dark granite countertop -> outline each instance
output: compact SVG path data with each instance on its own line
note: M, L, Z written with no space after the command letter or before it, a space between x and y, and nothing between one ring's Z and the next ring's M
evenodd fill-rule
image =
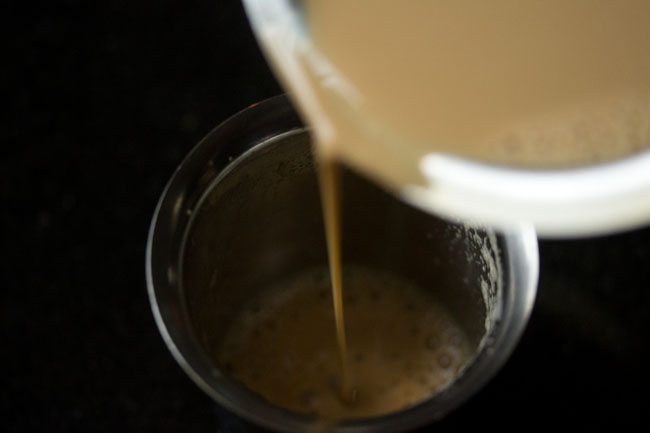
M0 430L7 432L219 431L213 403L180 371L160 339L149 307L144 280L144 251L149 221L165 182L188 150L219 122L248 104L282 92L259 53L238 0L128 1L89 2L69 0L31 4L12 2L4 8L10 46L3 74L10 114L4 125L0 156L1 297L0 306ZM597 430L637 423L646 424L648 332L650 328L650 228L586 241L542 241L540 290L531 321L521 343L506 366L484 390L431 431L442 431L483 423L514 430L527 426L571 424Z

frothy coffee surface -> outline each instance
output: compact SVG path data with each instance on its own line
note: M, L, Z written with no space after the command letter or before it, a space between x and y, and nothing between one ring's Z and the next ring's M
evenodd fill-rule
M449 384L469 359L471 351L468 339L449 313L429 294L404 280L383 272L355 268L344 273L344 294L349 374L354 395L354 402L345 402L341 397L341 373L334 321L334 313L329 279L324 269L308 272L265 291L246 306L232 323L220 349L219 360L222 366L246 386L274 404L297 412L315 415L329 419L357 418L387 414L421 402Z

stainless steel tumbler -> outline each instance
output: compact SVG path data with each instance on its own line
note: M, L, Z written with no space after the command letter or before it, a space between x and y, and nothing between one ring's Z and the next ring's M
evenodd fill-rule
M216 360L215 352L230 322L247 300L276 283L304 269L326 266L327 260L318 187L310 149L310 136L285 96L279 96L252 106L224 122L199 143L178 168L161 197L151 225L146 262L148 289L154 314L164 340L181 367L215 402L243 419L265 429L292 432L324 431L349 432L400 432L435 421L468 399L501 367L514 348L526 324L535 297L538 271L537 245L534 230L525 225L500 234L484 228L449 222L411 207L349 170L343 172L343 264L383 270L413 281L424 290L430 290L463 327L474 349L474 356L452 384L419 405L386 416L327 425L318 420L281 409L259 397L232 378Z

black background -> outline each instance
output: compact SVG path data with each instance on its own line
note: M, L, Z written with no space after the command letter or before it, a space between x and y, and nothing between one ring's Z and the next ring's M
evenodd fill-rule
M258 50L238 0L82 1L65 1L8 3L2 6L5 40L9 43L2 72L6 110L0 154L0 339L0 432L219 431L213 403L181 372L160 339L149 308L144 279L144 251L148 226L157 199L177 163L201 137L226 117L252 103L281 92ZM633 424L646 425L647 348L650 325L650 229L583 241L542 241L540 290L530 324L515 354L492 382L471 401L429 431L455 430L459 427L484 425L515 430L531 426L569 424L597 430Z

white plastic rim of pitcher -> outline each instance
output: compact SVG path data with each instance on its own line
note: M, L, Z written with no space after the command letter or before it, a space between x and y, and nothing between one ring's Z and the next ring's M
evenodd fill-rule
M511 226L519 222L529 222L534 225L538 234L547 237L574 237L609 233L638 227L650 221L650 151L620 161L594 166L561 170L535 171L489 166L443 155L429 155L422 159L420 168L431 184L425 188L413 186L404 191L405 197L414 204L454 218L468 219L502 228Z
M429 183L425 186L409 186L397 192L407 201L427 211L457 220L468 221L504 229L517 226L523 223L533 225L540 237L578 237L610 233L639 227L650 222L650 150L613 162L570 169L542 170L529 170L488 165L443 154L429 154L420 161L420 170ZM298 87L303 79L295 53L298 47L309 42L293 0L242 0L255 34L268 60L278 68L285 79L290 80ZM311 113L313 119L319 119L318 113Z

